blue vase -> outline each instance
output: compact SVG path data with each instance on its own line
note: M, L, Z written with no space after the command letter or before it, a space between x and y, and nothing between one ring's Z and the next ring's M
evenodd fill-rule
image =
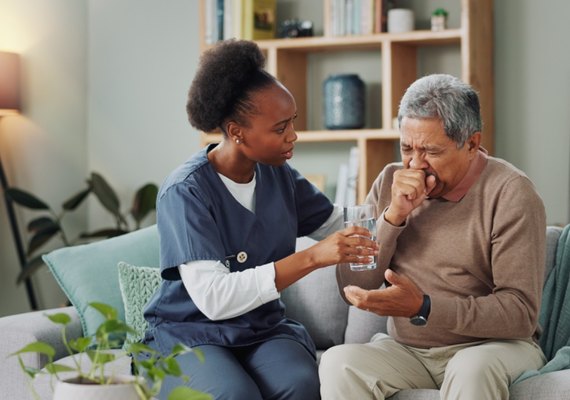
M357 74L339 74L330 76L323 82L324 114L324 124L327 129L358 129L364 127L365 123L365 87L364 83Z

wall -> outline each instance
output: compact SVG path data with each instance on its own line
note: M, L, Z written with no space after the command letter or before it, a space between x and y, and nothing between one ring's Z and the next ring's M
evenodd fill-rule
M86 57L86 3L81 1L59 0L42 1L34 0L1 0L0 5L0 50L18 52L22 57L23 103L22 115L6 117L0 121L0 152L10 184L35 193L59 212L61 203L83 186L86 169ZM15 286L16 277L20 269L6 215L4 203L0 207L0 311L0 315L30 310L23 286ZM64 303L65 297L45 267L34 280L41 307L53 307ZM86 217L85 208L64 220L70 236L85 227ZM19 209L17 214L21 221L27 221L38 213L23 212ZM57 245L55 240L51 245Z
M535 184L545 203L548 223L564 224L570 222L570 54L568 47L570 28L567 17L570 13L570 2L563 0L549 0L543 3L531 0L495 0L495 21L496 37L495 44L496 126L496 154L510 161L527 173Z
M159 184L170 171L199 149L199 135L188 123L185 108L188 89L196 68L199 54L198 31L198 2L183 0L156 1L152 0L93 0L89 3L89 74L87 148L88 168L103 173L118 193L125 210L129 208L134 190L149 181ZM91 226L109 218L100 207L90 207L89 219Z

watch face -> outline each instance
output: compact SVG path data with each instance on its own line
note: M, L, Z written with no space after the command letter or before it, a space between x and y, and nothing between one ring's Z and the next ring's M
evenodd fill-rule
M415 316L410 318L410 321L413 325L418 326L425 326L427 323L427 319L422 316L417 315Z

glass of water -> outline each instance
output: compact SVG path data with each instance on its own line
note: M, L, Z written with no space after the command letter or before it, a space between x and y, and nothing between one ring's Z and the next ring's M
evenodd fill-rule
M371 233L371 239L376 240L376 210L375 206L368 204L361 205L349 206L344 208L344 221L345 227L357 226L367 228ZM363 271L375 269L377 258L376 256L364 256L362 262L356 263L350 263L351 270L356 271Z

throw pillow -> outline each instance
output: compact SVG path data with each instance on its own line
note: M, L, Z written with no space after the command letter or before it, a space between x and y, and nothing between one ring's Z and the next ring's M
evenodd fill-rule
M135 231L109 239L84 245L66 247L55 250L43 256L44 260L60 286L77 310L82 327L84 336L92 336L104 319L97 311L87 305L91 302L100 302L110 305L118 310L119 318L125 320L124 308L119 286L117 267L119 261L127 262L133 265L145 265L150 266L159 265L159 245L157 227L153 226Z
M141 341L148 326L147 322L143 316L143 312L146 305L159 286L162 279L160 275L160 269L155 267L134 266L124 262L118 262L119 283L125 312L125 322L137 332L134 334L128 333L125 344Z

